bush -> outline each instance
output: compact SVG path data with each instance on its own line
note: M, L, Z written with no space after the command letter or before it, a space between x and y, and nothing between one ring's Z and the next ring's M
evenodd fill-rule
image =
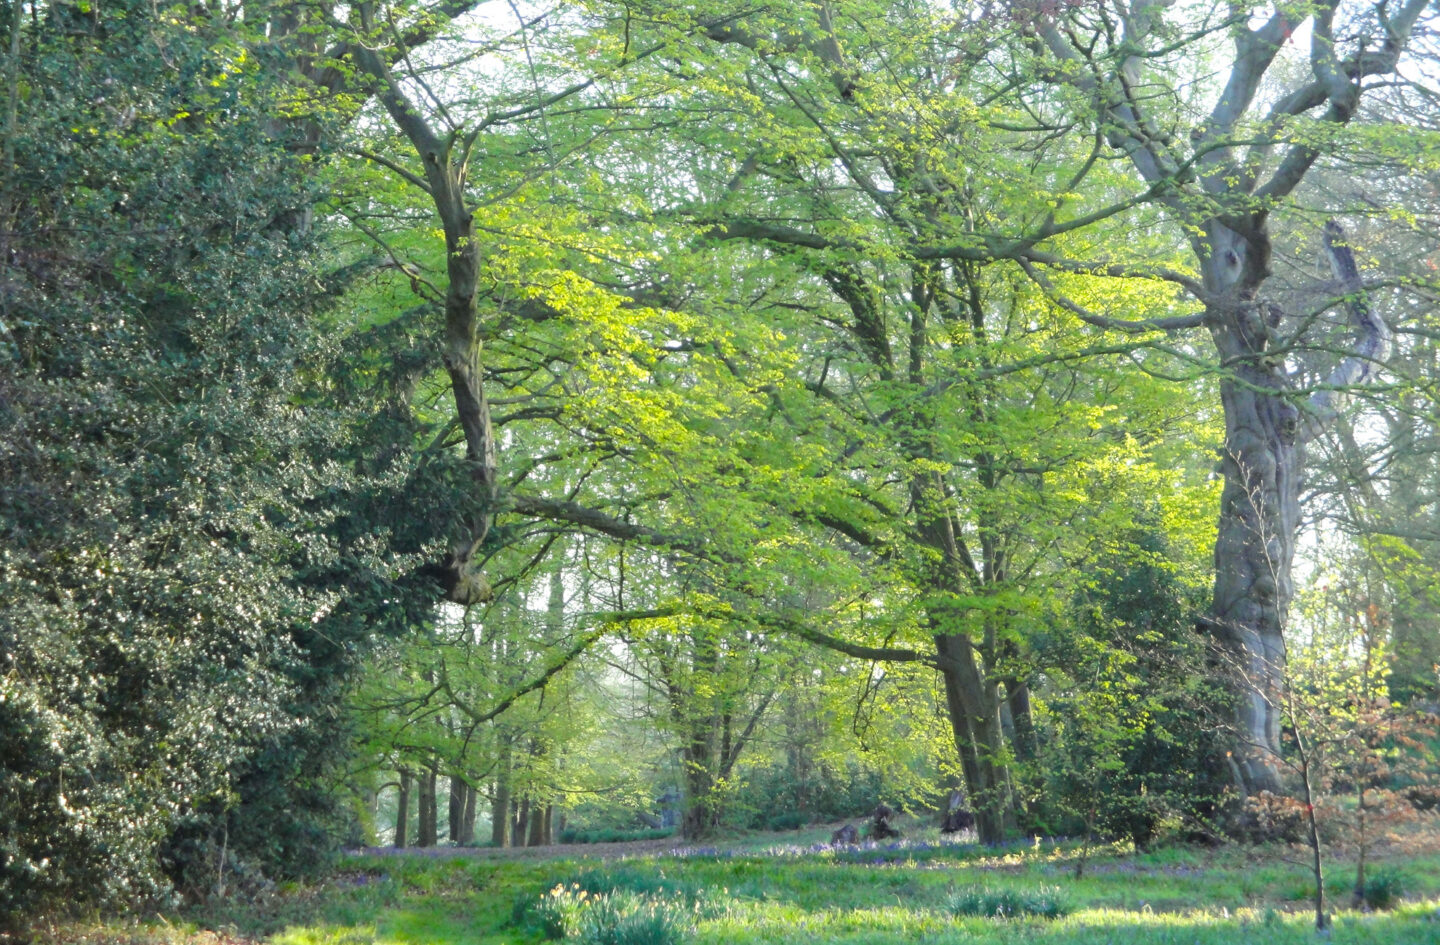
M694 885L676 883L640 871L623 867L610 871L590 870L573 880L559 883L535 899L517 901L513 915L514 924L528 926L547 939L576 941L585 945L674 945L685 938L698 920L713 918L725 912L727 902Z
M1403 873L1392 868L1386 868L1371 873L1364 882L1361 895L1364 905L1375 910L1383 910L1391 908L1405 895L1407 879Z
M797 830L807 825L811 819L809 815L798 811L789 811L766 818L764 822L765 829L772 831L780 831Z
M1031 916L1053 919L1069 914L1072 909L1056 887L1044 887L1031 891L997 890L982 886L960 889L949 897L948 909L954 916L976 916L1000 918Z

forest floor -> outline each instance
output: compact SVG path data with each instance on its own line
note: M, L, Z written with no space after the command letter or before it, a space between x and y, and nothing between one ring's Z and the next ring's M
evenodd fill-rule
M942 836L932 827L913 829L899 842L828 847L829 826L776 834L749 834L703 848L656 840L501 852L482 848L370 853L349 856L321 883L255 890L174 914L62 925L38 931L39 945L518 945L556 941L578 945L745 945L791 941L862 945L1112 945L1311 945L1319 940L1344 945L1440 945L1440 818L1391 838L1367 852L1372 891L1392 897L1382 908L1351 908L1357 851L1336 846L1327 851L1326 877L1334 928L1325 940L1314 931L1313 881L1304 846L1167 847L1144 853L1112 844L1083 853L1076 844L1036 840L997 850Z

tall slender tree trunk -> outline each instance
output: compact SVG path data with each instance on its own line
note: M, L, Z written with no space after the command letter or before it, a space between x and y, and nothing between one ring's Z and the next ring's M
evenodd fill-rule
M537 802L530 804L528 829L526 841L526 845L530 847L542 846L545 842L544 829L545 807Z
M509 830L510 807L512 802L511 789L511 749L508 741L502 738L499 755L496 765L495 789L492 804L492 825L491 842L495 847L502 848L509 846L512 835Z
M399 773L399 781L395 830L393 845L397 848L403 848L407 845L412 778L407 770L401 769Z
M477 238L473 209L467 204L467 182L475 139L431 128L378 51L357 42L350 47L357 66L374 81L377 99L412 145L423 167L424 179L442 225L446 249L445 323L440 356L450 380L458 423L464 435L467 461L476 487L477 508L471 510L445 564L434 569L450 601L464 606L490 599L491 587L479 570L476 554L492 524L499 489L496 443L485 382L477 303L483 241ZM369 21L368 7L360 13L366 31L378 27Z
M469 791L469 787L463 779L455 775L451 775L448 779L448 838L453 843L460 843L462 834L466 801Z
M469 845L474 843L477 812L477 800L478 792L475 787L466 784L465 801L462 813L460 834L457 841L463 845Z
M517 847L524 846L526 841L526 830L528 825L530 805L530 796L526 795L519 800L514 809L512 831L513 845Z
M427 765L420 778L417 845L421 847L434 847L438 841L438 805L437 798L438 776L434 765Z

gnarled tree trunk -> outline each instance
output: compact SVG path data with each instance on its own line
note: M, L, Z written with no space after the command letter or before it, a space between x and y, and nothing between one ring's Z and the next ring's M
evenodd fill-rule
M1340 411L1348 390L1368 382L1389 353L1390 331L1366 303L1353 257L1336 223L1326 225L1324 245L1334 274L1344 292L1350 322L1357 335L1354 347L1301 409L1281 355L1271 348L1281 311L1258 300L1258 289L1269 273L1270 240L1262 218L1241 233L1212 220L1202 271L1211 299L1205 318L1226 373L1221 385L1226 431L1221 467L1225 479L1215 553L1215 586L1209 621L1227 669L1235 680L1237 744L1230 758L1237 783L1247 795L1280 789L1280 716L1286 675L1285 619L1293 594L1292 572L1306 444Z

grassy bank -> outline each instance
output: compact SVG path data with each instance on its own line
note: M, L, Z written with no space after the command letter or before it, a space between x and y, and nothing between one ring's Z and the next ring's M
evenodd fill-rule
M656 945L797 942L1095 945L1110 943L1217 945L1315 942L1309 875L1297 855L1281 849L1170 849L1144 855L1109 849L1092 855L1082 879L1074 878L1074 850L1039 842L1000 852L931 840L834 850L817 846L812 838L792 835L790 842L603 860L592 857L536 861L470 856L389 855L351 858L322 886L284 889L159 921L58 927L45 936L55 942L125 942L129 945L220 945L243 940L278 945L513 945L558 940L585 945ZM1405 892L1393 908L1370 912L1336 909L1332 942L1362 945L1423 945L1440 942L1440 854L1392 853L1374 867ZM1351 867L1337 860L1329 874L1337 905L1348 905Z

